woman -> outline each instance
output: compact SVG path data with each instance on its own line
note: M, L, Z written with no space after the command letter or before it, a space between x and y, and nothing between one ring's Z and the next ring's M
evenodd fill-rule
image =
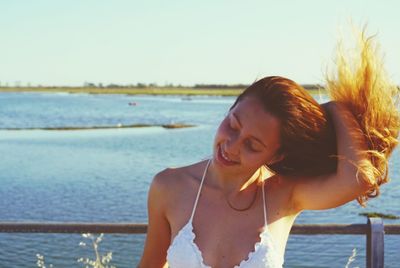
M266 77L253 84L240 95L220 125L215 136L212 158L189 166L165 170L156 175L150 187L148 203L149 217L148 232L143 254L139 267L194 267L282 267L285 248L290 230L296 218L302 211L334 208L356 199L363 205L368 198L379 195L379 186L387 181L387 160L397 143L400 120L393 98L397 93L397 88L389 84L374 51L373 42L362 35L359 62L348 63L344 57L339 57L337 78L328 80L328 89L334 101L321 106L300 86L288 79L281 77Z

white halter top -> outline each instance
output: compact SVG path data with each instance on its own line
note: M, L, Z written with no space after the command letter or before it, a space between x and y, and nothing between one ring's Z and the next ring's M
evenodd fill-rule
M195 243L195 234L193 231L193 219L206 173L211 160L209 160L204 171L203 175L196 198L190 219L187 223L178 233L175 237L167 252L167 261L170 268L212 268L204 263L201 251ZM262 186L264 219L264 227L259 236L261 240L254 245L254 251L250 252L247 259L241 261L240 264L233 268L282 268L284 260L283 255L279 253L274 244L268 229L265 203L264 182Z

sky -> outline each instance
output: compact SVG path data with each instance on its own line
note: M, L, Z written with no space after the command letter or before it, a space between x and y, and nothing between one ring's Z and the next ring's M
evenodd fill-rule
M196 1L180 0L108 0L5 0L0 2L0 85L14 85L80 86L87 82L107 84L113 83L122 84L150 83L183 85L206 84L249 84L265 76L274 75L285 76L299 83L323 83L326 70L333 67L335 49L340 32L351 32L351 22L358 27L368 23L367 33L376 35L382 51L387 72L395 83L400 84L400 1L394 0L283 0L279 1L207 0Z

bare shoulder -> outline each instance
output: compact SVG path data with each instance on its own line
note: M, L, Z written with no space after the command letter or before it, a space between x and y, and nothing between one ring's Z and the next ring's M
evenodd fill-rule
M167 191L172 189L175 190L191 177L195 175L194 168L202 162L191 165L173 168L167 168L157 173L154 177L152 182L152 186L159 188L163 191Z
M150 192L156 192L158 197L162 196L165 201L172 200L176 201L175 198L177 196L182 196L182 190L187 191L191 189L194 183L195 185L197 180L198 182L199 172L204 165L204 161L199 162L191 165L181 167L173 168L167 168L161 171L155 175L151 184L150 188Z
M188 168L183 166L182 168L168 168L156 174L152 180L148 194L148 230L142 258L138 267L165 267L167 250L171 242L171 230L175 225L176 219L174 212L175 210L180 209L181 199L180 192L186 192L181 190L187 180Z
M154 177L151 184L151 188L155 188L158 190L166 193L171 189L175 188L176 184L180 182L179 178L183 176L181 168L167 168L157 173Z
M294 215L298 213L298 212L295 206L294 199L294 193L296 185L296 178L287 176L280 175L276 175L267 179L264 187L267 194L272 197L279 208L278 208L283 214L288 215Z

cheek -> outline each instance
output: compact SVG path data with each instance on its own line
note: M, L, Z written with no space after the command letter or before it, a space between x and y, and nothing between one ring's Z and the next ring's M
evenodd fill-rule
M268 155L264 153L265 154L256 154L252 153L254 154L249 155L248 160L249 158L249 162L251 165L259 167L267 163L268 159Z
M270 160L273 154L272 155L271 151L264 150L261 152L255 153L257 152L252 152L248 150L245 150L242 152L245 157L247 163L251 166L256 166L258 167L262 165L267 164Z

